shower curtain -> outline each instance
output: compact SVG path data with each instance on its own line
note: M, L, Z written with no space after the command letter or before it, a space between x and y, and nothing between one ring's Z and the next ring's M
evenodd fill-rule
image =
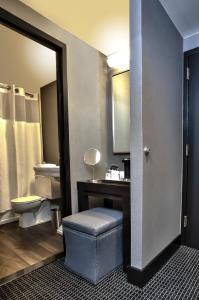
M14 85L8 88L0 88L0 212L4 212L11 209L11 199L30 195L34 193L34 172L33 167L42 162L41 132L40 113L40 109L38 95L36 94L28 96L24 91L23 88L16 88Z

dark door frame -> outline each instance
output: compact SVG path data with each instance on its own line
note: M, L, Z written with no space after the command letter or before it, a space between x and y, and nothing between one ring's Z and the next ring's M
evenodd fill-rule
M187 70L189 67L189 57L193 55L199 53L199 49L198 47L184 53L184 87L183 108L183 180L182 201L182 218L181 222L182 240L182 244L186 244L187 243L186 236L186 227L184 223L185 221L183 216L187 216L188 211L187 204L188 198L187 200L188 194L188 186L187 182L188 178L188 162L189 158L187 155L187 145L189 145L188 120L189 122L189 109L188 105L189 101L189 80Z
M57 89L58 121L59 140L60 160L60 178L62 197L61 209L63 217L71 214L71 193L70 170L70 164L69 141L69 132L68 109L68 96L67 73L67 67L66 54L67 52L66 45L58 40L12 14L4 9L0 8L0 24L4 25L9 28L47 47L56 52L56 59Z

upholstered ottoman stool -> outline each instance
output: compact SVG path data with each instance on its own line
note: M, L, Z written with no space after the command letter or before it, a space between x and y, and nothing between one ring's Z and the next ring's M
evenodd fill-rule
M66 248L65 267L69 270L95 284L97 284L102 278L113 270L123 262L123 246L122 248L123 240L123 228L122 224L123 220L123 213L117 210L104 208L99 207L84 211L67 217L63 219L63 229L65 240Z

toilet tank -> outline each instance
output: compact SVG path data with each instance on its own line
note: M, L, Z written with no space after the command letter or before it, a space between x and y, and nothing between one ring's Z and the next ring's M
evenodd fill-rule
M35 175L35 192L37 196L43 197L49 199L59 199L61 196L60 187L60 183L59 178L56 178L51 176Z

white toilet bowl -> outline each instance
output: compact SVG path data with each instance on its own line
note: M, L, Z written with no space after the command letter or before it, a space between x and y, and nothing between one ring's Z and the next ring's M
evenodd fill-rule
M51 220L50 201L47 199L34 195L32 196L22 197L14 199L11 200L11 204L13 209L15 213L19 214L19 226L23 228L25 228L38 224L49 221Z
M29 196L25 197L20 197L11 200L11 204L14 212L19 215L19 227L25 228L42 223L47 222L51 220L51 208L50 199L58 199L61 197L60 192L59 171L59 167L55 165L49 164L42 164L34 167L35 173L35 187L34 185L36 195Z

